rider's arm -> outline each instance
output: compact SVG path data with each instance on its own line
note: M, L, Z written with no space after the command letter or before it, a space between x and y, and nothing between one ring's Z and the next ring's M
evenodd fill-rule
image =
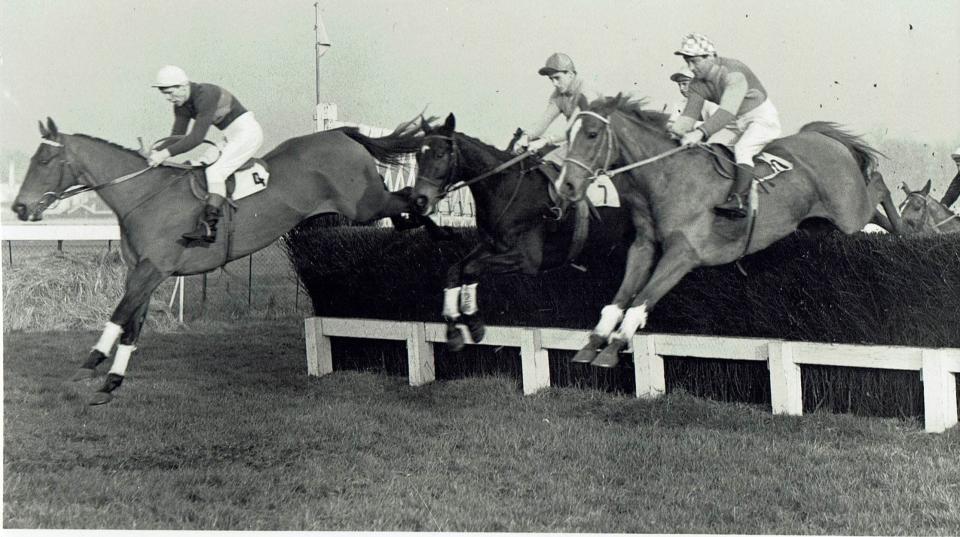
M562 112L555 102L551 99L545 111L540 120L529 129L525 129L526 132L531 139L542 137L552 123Z
M705 132L707 138L725 127L730 121L734 120L746 96L749 86L748 81L742 72L730 71L725 74L722 80L724 90L720 99L719 108L699 128Z
M188 134L167 148L171 156L177 155L191 150L203 142L209 129L213 122L219 97L219 88L214 87L214 91L197 91L194 100L198 114L194 120L192 128Z

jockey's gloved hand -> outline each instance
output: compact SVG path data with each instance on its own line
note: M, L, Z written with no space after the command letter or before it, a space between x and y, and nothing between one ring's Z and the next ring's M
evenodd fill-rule
M528 147L530 143L529 137L527 133L523 132L520 136L515 143L513 148L513 152L518 155L526 152Z
M679 138L693 130L696 122L691 118L684 116L680 116L670 125L669 129L671 133Z
M538 138L529 142L528 148L527 146L528 151L538 151L544 148L550 142L545 138Z
M683 135L681 139L681 145L685 146L694 145L702 142L705 138L705 133L701 129L697 128Z
M151 167L155 167L160 165L164 161L170 158L170 154L168 150L165 149L160 151L152 150L147 157L148 165Z

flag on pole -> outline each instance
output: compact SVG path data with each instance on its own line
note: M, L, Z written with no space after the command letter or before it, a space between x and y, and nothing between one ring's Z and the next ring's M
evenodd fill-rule
M331 42L326 30L321 16L318 1L315 5L316 9L316 23L315 27L316 35L316 42L317 56L318 58L323 56L331 46Z

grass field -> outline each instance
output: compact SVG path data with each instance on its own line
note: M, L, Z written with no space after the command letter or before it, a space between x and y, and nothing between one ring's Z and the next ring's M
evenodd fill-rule
M95 384L65 384L95 332L12 332L4 334L4 527L233 530L398 530L421 531L884 534L957 535L960 531L960 430L931 436L909 421L826 414L776 418L760 407L716 403L677 393L652 402L590 390L555 388L523 398L517 380L504 375L456 379L411 389L404 378L372 372L342 371L321 379L306 377L302 329L298 322L244 324L215 332L146 333L114 402L101 408L84 405Z

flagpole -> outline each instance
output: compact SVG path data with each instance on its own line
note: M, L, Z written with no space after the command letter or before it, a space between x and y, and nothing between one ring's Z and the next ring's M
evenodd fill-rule
M319 2L314 2L315 10L315 48L314 52L315 62L315 93L316 97L315 102L315 109L320 105L320 73L321 41L320 31L321 25L321 17L320 13Z

